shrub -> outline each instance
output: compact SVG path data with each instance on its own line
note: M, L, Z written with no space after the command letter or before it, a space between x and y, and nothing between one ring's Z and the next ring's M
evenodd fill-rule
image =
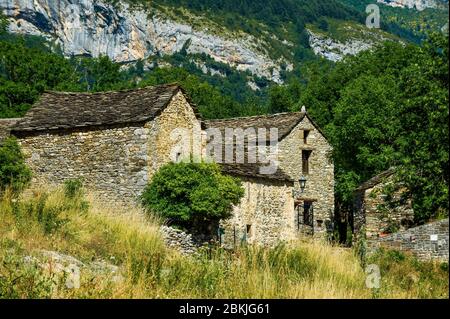
M69 179L64 182L64 188L65 196L69 198L69 199L73 199L82 195L82 189L83 185L81 179Z
M4 140L0 147L0 191L8 187L12 189L14 192L19 191L28 184L31 179L31 170L26 166L23 154L17 141L13 136Z
M159 214L164 218L168 219L169 223L179 226L204 231L204 227L211 226L219 221L230 217L232 206L238 204L244 192L239 179L222 174L218 165L213 163L169 163L161 168L154 176L142 195L142 202L148 210Z

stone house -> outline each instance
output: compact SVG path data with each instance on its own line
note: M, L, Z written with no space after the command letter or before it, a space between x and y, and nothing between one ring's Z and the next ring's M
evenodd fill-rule
M388 189L393 185L394 173L394 169L389 169L375 176L362 184L355 190L354 197L353 229L357 238L363 232L367 239L374 239L385 236L390 233L406 230L412 226L414 221L414 214L410 198L402 198L403 188L398 188Z
M277 137L277 154L278 168L275 174L258 174L260 164L222 164L223 170L230 174L240 176L243 182L245 194L239 206L235 207L233 217L225 222L223 240L227 246L234 246L243 241L270 244L280 239L288 241L305 235L319 237L324 237L331 228L334 211L334 167L331 157L332 149L320 129L308 115L305 110L299 112L208 121L204 124L209 128L219 128L222 132L227 128L240 128L244 130L248 128L276 128L278 132ZM299 183L302 177L306 177L306 183L302 190Z
M134 203L156 171L167 162L180 160L181 152L176 151L180 141L172 136L175 130L184 129L183 138L188 141L182 155L205 156L209 129L242 128L276 128L278 132L275 138L278 147L276 171L269 174L261 174L261 163L220 163L224 172L241 178L246 193L240 204L234 208L233 218L223 223L221 240L229 245L236 244L244 240L270 245L280 240L290 240L306 234L323 238L331 226L334 209L334 166L330 158L331 147L318 127L303 109L301 112L212 121L202 121L195 105L178 85L163 85L139 89L98 93L78 93L46 92L27 114L16 123L9 125L10 133L17 137L33 174L33 183L39 185L60 184L68 179L82 178L86 187L93 190L109 201Z
M50 92L44 93L40 99L26 115L10 131L18 138L29 165L34 173L33 182L37 184L60 184L67 179L82 178L85 185L112 201L124 201L133 202L157 170L163 165L171 160L170 151L176 142L170 140L170 132L179 127L200 131L201 122L195 106L189 102L187 97L180 87L173 85L166 85L133 90L101 93L72 93Z

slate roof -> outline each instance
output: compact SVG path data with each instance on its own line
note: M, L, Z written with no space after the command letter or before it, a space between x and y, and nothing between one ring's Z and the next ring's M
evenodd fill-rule
M15 126L12 132L39 131L85 127L144 122L151 119L158 115L167 105L171 99L179 90L184 91L176 84L163 85L127 90L94 93L60 92L49 91L44 93L39 100ZM196 107L189 101L197 115Z
M18 120L21 120L18 118L9 118L7 119L0 119L0 143L1 143L3 139L7 138L10 134L10 131L12 127L16 124Z
M223 164L219 164L221 168L223 173L229 174L231 175L258 178L273 180L286 181L294 182L292 181L294 180L283 171L279 167L276 172L272 174L261 174L260 169L261 166L266 166L269 164L257 164L259 163L252 164L248 163L238 164L235 163L231 164L225 163L221 163Z
M278 140L281 140L288 135L297 124L306 116L306 112L289 112L287 113L281 113L270 115L266 115L245 117L226 119L204 121L207 128L217 128L221 130L223 136L224 136L225 128L241 128L244 130L252 127L256 129L261 128L267 128L267 137L270 138L270 128L278 128Z
M217 128L221 131L223 139L225 136L225 128L240 128L244 130L248 128L253 128L256 130L259 128L266 128L267 138L268 142L271 138L270 133L270 128L278 128L278 141L280 141L288 135L304 118L306 116L320 133L323 135L323 133L313 120L308 116L306 112L288 112L269 115L265 115L245 117L204 121L207 128ZM279 168L274 174L260 174L260 166L265 166L268 164L255 164L247 163L245 164L220 164L224 172L234 175L252 177L258 177L266 179L270 179L288 181L293 181L293 179ZM224 144L230 142L228 141L222 140ZM232 141L233 145L235 146L235 141Z
M382 172L363 183L355 190L356 192L361 191L363 191L372 188L377 185L384 182L387 178L394 174L395 172L394 168L391 168L387 170Z

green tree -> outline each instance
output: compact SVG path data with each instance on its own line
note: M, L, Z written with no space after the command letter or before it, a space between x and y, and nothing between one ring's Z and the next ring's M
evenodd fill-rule
M25 44L24 39L19 38L13 41L0 41L0 117L11 117L22 116L32 105L44 90L52 89L57 90L63 90L69 87L69 83L77 83L77 75L69 61L58 55L53 53L45 52L36 48L28 48Z
M448 35L438 34L433 34L423 46L417 56L417 63L413 63L403 70L400 80L400 89L404 100L399 106L398 115L401 133L396 142L398 150L397 162L399 167L399 180L405 184L412 199L416 220L422 222L432 218L448 216L449 206L448 193L449 187L449 66Z
M391 167L396 167L399 185L406 186L407 193L413 200L416 222L422 222L438 216L448 215L449 138L448 119L448 35L434 34L421 46L386 43L372 51L363 52L357 56L347 58L330 68L313 65L304 73L307 83L301 92L300 103L294 105L294 110L303 104L307 106L310 113L324 129L334 148L337 207L347 211L351 209L353 191L357 185L380 172Z
M238 204L244 192L239 179L227 175L223 175L218 165L213 163L182 163L170 163L160 168L146 188L142 196L143 205L151 211L167 219L171 224L190 229L196 232L206 233L211 232L221 219L230 218L232 211L232 205Z
M11 137L4 140L0 146L0 191L9 187L14 191L19 191L28 184L31 178L31 172L25 163L23 154L15 138Z

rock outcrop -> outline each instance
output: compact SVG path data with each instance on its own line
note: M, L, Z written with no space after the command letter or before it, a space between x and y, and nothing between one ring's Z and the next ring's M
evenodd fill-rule
M66 56L79 55L96 57L100 55L106 55L116 62L127 63L146 58L150 56L172 54L179 51L184 47L188 53L205 53L216 61L225 63L239 70L247 70L256 76L265 77L277 83L282 83L280 76L281 65L288 62L271 59L263 48L267 46L261 41L247 34L241 33L239 38L233 37L229 39L204 31L194 30L191 25L176 22L166 17L163 13L156 10L149 11L142 8L132 8L126 3L114 6L101 0L0 0L0 8L10 21L9 32L42 36L60 46Z
M333 39L317 33L315 33L308 29L309 37L309 43L311 48L315 54L323 57L329 60L336 62L341 60L347 55L355 55L362 51L372 48L375 43L368 40L350 39L343 43Z
M448 7L448 0L377 0L377 2L386 5L393 7L398 7L402 8L415 9L419 11L426 10L424 9L431 8L442 8L447 5Z
M387 41L397 41L393 39L385 37L383 34L371 31L367 29L368 30L361 30L357 32L357 36L352 36L343 42L332 38L324 34L307 30L309 37L309 44L314 53L334 62L341 61L346 55L356 55L362 51L368 50L380 43ZM401 40L396 40L399 41L403 43Z

